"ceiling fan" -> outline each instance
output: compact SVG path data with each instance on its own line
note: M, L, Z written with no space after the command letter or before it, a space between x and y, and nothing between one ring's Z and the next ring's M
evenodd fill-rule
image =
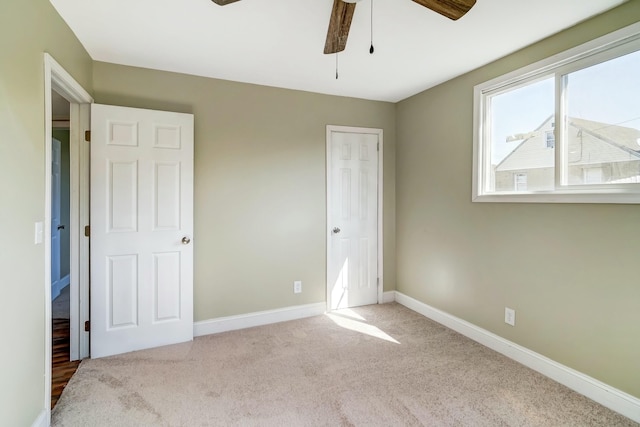
M340 52L345 49L352 20L356 5L360 0L334 0L334 4L332 9L324 51L325 55ZM475 4L477 0L412 0L416 3L444 16L453 20L457 20L466 14ZM223 6L240 0L211 0L215 3L221 6Z

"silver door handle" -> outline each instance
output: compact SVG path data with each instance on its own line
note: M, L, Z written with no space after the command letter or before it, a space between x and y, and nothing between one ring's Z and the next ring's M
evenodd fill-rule
M340 231L340 228L336 227L334 227L332 231L333 231L334 234L336 234L340 233L341 229Z
M191 241L189 237L185 236L186 237L183 237L181 241L183 245L188 245L190 242Z

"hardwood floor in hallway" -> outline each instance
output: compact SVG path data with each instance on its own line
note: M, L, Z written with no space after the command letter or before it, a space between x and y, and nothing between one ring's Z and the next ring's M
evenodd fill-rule
M51 402L51 409L55 406L65 387L79 366L80 361L69 361L70 357L70 324L69 319L52 319L52 379Z

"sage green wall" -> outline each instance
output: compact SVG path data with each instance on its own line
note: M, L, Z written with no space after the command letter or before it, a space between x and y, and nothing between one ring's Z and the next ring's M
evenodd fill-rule
M471 203L473 86L477 84L638 21L640 17L640 1L634 0L604 14L493 63L400 102L397 107L397 289L401 292L477 325L640 398L640 280L637 267L640 250L640 205L518 204ZM505 305L517 311L517 325L512 328L503 322Z
M101 103L191 113L195 114L195 162L194 303L195 321L297 305L326 301L326 243L325 170L326 124L382 128L384 132L384 257L384 281L386 290L395 290L395 104L322 95L95 62L93 76L96 102ZM292 291L294 280L303 280L303 293L294 295Z
M60 231L60 277L64 277L69 274L70 270L70 148L69 143L70 137L70 133L69 129L53 129L52 136L61 142L61 217L60 222L66 227Z
M0 259L2 293L5 303L0 313L3 343L0 352L0 376L2 383L0 390L0 412L2 425L21 426L31 425L44 408L44 336L45 330L44 307L44 245L34 245L34 222L44 220L45 171L44 86L43 52L50 52L87 90L91 90L91 60L84 49L47 0L3 0L0 4L0 128L2 132L0 143L0 192L2 199L0 214L0 234L2 238L2 255Z

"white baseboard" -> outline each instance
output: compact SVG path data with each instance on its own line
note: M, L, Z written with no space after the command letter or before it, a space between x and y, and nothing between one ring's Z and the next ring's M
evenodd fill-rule
M326 310L326 303L319 303L296 306L278 309L251 313L196 322L194 324L194 337L235 330L287 321L325 314Z
M384 292L383 295L382 303L390 303L395 301L396 291L386 291L388 292Z
M67 286L70 284L70 274L68 274L60 279L60 289L61 291Z
M319 315L326 313L326 303L315 303L306 305L296 306L279 309L251 313L240 315L219 318L196 322L194 324L194 337L264 325ZM383 292L383 303L395 302L396 291Z
M70 276L68 273L67 275L60 279L57 283L58 284L53 285L51 291L51 299L52 301L58 297L64 288L70 284Z
M50 425L50 419L48 411L44 408L42 411L33 423L31 427L49 427Z
M395 292L395 301L404 306L502 354L554 380L620 414L640 423L640 399L626 393L591 377L559 363L468 322L419 301L401 293Z

